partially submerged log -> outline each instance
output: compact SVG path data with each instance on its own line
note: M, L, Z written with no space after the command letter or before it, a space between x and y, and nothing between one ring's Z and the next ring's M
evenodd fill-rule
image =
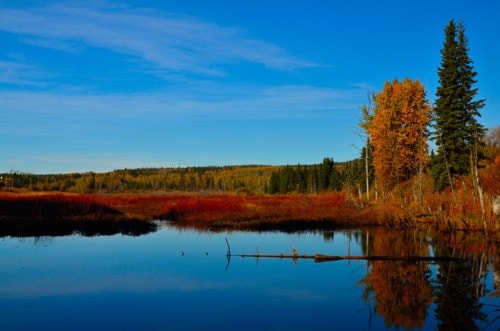
M443 256L404 256L400 257L394 256L378 256L374 255L360 256L335 256L319 254L315 254L314 257L315 262L322 262L344 260L357 260L380 261L406 261L410 262L423 261L450 261L463 260L455 257Z
M405 256L401 257L391 256L376 256L372 255L354 256L342 256L334 255L316 254L312 255L290 254L263 254L257 253L255 254L231 254L230 256L246 257L253 258L268 258L291 259L295 260L300 259L314 259L315 263L345 260L356 260L379 261L406 261L410 262L425 261L453 261L462 260L461 258L442 256Z
M348 260L386 261L405 261L409 262L426 261L459 261L464 259L460 258L447 256L390 256L368 255L355 256L347 255L348 256L317 254L311 255L298 254L297 250L293 246L292 250L292 254L262 254L258 251L254 254L232 254L231 251L228 239L225 238L228 250L227 253L228 262L232 256L246 258L244 257L260 259L261 258L268 258L291 259L295 261L299 259L313 259L316 263L333 261Z

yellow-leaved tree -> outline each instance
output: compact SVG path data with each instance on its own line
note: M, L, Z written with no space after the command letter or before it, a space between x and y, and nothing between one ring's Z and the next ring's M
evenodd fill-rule
M425 97L425 89L419 80L405 79L401 82L396 79L391 82L386 82L381 92L375 94L374 99L373 117L368 125L368 129L373 147L373 161L376 177L383 192L387 192L396 185L420 173L423 167L428 160L427 146L427 127L430 121L431 107Z

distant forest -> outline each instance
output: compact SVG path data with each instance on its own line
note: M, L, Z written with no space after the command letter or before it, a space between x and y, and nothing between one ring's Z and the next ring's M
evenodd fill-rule
M8 173L0 174L0 187L7 189L25 189L35 191L55 191L77 193L110 193L165 192L234 193L250 195L300 193L319 193L329 191L339 191L347 188L361 190L365 177L364 163L362 159L357 159L349 162L335 163L332 158L324 158L323 163L310 165L289 165L283 166L253 165L210 167L154 168L123 169L105 173L88 172L84 173L54 174L39 175L14 171Z

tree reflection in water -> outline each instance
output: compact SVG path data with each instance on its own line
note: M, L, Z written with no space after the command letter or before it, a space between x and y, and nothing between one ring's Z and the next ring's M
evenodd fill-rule
M442 237L435 237L433 245L436 254L445 255L456 257L463 257L464 261L457 261L444 263L439 261L438 266L437 285L435 289L436 313L438 324L440 330L479 330L478 321L485 321L487 316L481 312L482 306L479 302L479 298L485 294L485 287L484 283L487 272L487 256L485 252L489 250L482 247L478 253L477 241L469 238L454 236L446 240Z
M421 328L424 324L426 319L426 312L432 301L432 291L430 283L430 270L428 261L409 262L405 261L371 261L369 265L368 273L362 281L373 294L373 298L375 302L375 312L384 318L387 327ZM413 234L408 232L391 232L372 229L367 239L369 243L366 254L374 255L400 257L413 256L428 256L429 250L423 237L412 237L422 235L418 232Z
M398 257L417 256L429 256L431 248L435 256L443 256L459 258L462 260L433 262L425 261L367 261L367 274L361 282L364 287L364 299L368 301L373 300L375 312L385 320L386 326L409 329L422 327L425 323L430 305L434 302L437 325L440 330L479 330L478 322L488 325L495 322L495 317L488 317L482 310L482 305L479 300L485 293L485 281L488 265L493 266L497 247L486 243L480 235L472 234L450 238L424 231L388 231L384 229L371 229L359 238L365 255L374 255ZM435 270L435 276L431 270Z

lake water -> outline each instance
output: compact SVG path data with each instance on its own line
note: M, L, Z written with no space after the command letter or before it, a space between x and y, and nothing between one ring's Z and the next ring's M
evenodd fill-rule
M498 248L473 235L436 237L425 231L392 231L384 229L292 233L268 232L205 232L178 228L164 223L157 231L139 236L117 235L88 237L77 235L54 237L0 237L0 330L43 329L96 329L187 330L212 329L265 330L308 330L337 329L360 330L410 329L433 330L477 329L496 330L500 329L500 296L494 280L495 270L500 277ZM382 261L346 260L318 263L311 259L244 258L233 256L228 262L226 237L233 254L276 253L291 254L293 247L301 254L404 256L450 256L463 259L450 261Z

